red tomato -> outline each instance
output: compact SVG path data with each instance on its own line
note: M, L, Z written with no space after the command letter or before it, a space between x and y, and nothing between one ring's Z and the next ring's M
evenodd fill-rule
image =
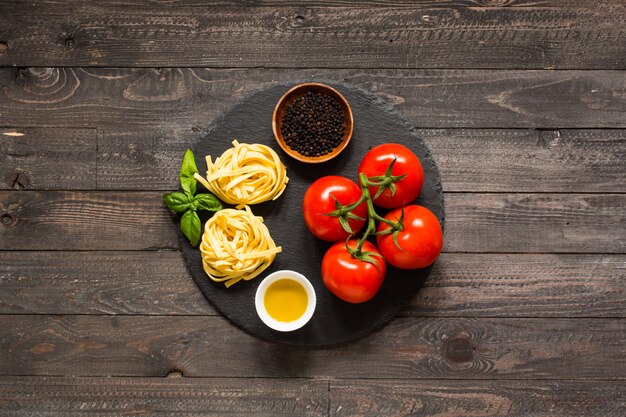
M354 258L346 248L346 242L337 242L329 248L322 260L322 276L325 286L337 297L349 303L360 303L370 300L379 290L382 285L386 271L386 262L381 256L372 257L379 262L375 265L369 262ZM370 252L380 255L375 246L367 240L362 247L362 252ZM357 245L357 240L350 240L348 244L353 250Z
M395 246L392 234L377 235L377 242L380 252L391 265L404 269L412 269L423 268L432 264L440 254L443 244L443 238L441 226L437 218L431 211L424 207L416 205L409 205L391 211L384 217L389 220L396 221L401 217L402 210L404 210L404 229L397 234L397 241L401 249ZM391 227L387 224L380 221L377 232L383 231Z
M358 169L358 173L363 173L368 177L383 176L394 159L396 161L392 169L391 175L396 176L405 175L407 176L395 184L396 190L392 196L392 189L387 188L374 202L377 205L384 208L394 208L402 206L412 202L418 197L421 191L424 180L424 175L422 167L418 157L411 151L403 145L391 143L387 143L372 148L364 157ZM378 187L369 187L370 194L373 198L378 190Z
M341 225L338 217L326 215L336 210L335 201L332 196L338 200L342 205L347 206L358 201L361 196L362 192L359 186L348 178L337 176L327 176L318 179L310 185L304 196L303 205L303 214L306 226L317 238L328 241L345 241L350 235ZM366 220L348 219L348 223L353 232L359 232ZM365 201L354 210L353 214L363 219L367 218L367 207Z

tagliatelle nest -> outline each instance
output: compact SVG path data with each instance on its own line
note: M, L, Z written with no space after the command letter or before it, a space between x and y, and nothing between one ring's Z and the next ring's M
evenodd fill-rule
M281 247L276 246L262 218L254 215L249 207L245 205L244 210L226 209L217 212L206 222L200 248L204 270L213 281L224 282L227 288L241 280L249 280L254 278L266 269L273 261L277 253L281 252Z
M240 144L236 139L231 147L213 162L210 155L206 157L207 167L206 179L195 173L195 178L220 199L226 203L238 205L238 209L245 204L255 204L278 198L284 191L288 180L285 167L274 150L263 144Z

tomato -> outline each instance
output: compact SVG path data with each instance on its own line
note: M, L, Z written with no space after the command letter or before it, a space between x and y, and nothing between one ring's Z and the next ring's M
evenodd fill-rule
M380 256L373 256L377 264L354 258L347 249L345 242L337 242L328 249L322 260L322 276L325 286L337 297L349 303L360 303L370 300L379 290L383 283L386 271L386 263L374 245L367 240L362 247L362 252L369 252ZM353 250L357 245L357 240L350 240L348 244Z
M384 218L396 222L401 216L402 210L404 210L404 229L397 234L397 241L401 249L395 246L392 234L377 235L377 243L381 253L389 264L404 269L410 269L423 268L432 264L440 254L443 244L443 238L441 226L437 218L431 211L424 207L416 205L409 205L390 211ZM378 226L378 233L392 227L381 221Z
M342 205L347 206L358 201L361 196L362 192L359 186L348 178L337 176L326 176L319 179L310 185L304 196L302 211L306 226L317 238L328 241L345 241L350 235L341 225L338 217L331 216L327 214L336 210L336 205L333 195ZM348 219L348 224L353 232L359 232L366 220ZM363 219L367 218L367 207L365 201L351 213Z
M421 191L424 180L424 175L422 167L418 157L406 147L400 144L388 143L373 147L364 157L358 169L358 173L364 173L367 177L384 176L391 163L395 160L391 173L394 176L406 175L406 177L395 183L395 193L389 188L385 189L379 197L374 199L374 203L379 206L385 208L394 208L402 206L412 202L418 197ZM373 186L368 188L372 198L376 195L378 188Z

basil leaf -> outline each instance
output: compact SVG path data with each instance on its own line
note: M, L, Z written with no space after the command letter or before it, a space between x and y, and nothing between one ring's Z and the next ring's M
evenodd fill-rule
M181 218L180 225L181 229L183 233L188 239L192 246L197 246L200 240L201 224L199 217L195 211L190 210L185 212Z
M180 180L181 187L186 194L192 198L196 191L196 180L193 175L198 172L193 153L189 148L185 154L182 163L179 176Z
M199 210L213 211L214 212L221 210L223 207L220 201L213 195L208 193L203 193L205 194L200 194L196 195L194 199L192 204L196 203Z
M190 208L191 202L188 196L183 193L179 192L172 192L174 193L164 194L163 199L168 208L176 212L183 212Z

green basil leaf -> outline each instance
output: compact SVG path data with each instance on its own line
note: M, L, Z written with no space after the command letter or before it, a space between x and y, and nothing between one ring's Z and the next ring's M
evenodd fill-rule
M193 153L189 148L185 154L182 163L179 176L180 180L181 187L186 194L192 198L196 191L196 184L197 180L194 178L194 174L198 172Z
M221 203L214 195L207 193L199 194L193 199L193 203L196 203L199 210L213 211L214 212L221 210L223 207Z
M181 218L180 225L181 229L183 233L188 239L192 246L198 246L200 239L201 227L201 223L199 217L195 211L190 210L185 212Z
M191 202L188 196L183 193L179 192L172 192L174 193L164 194L163 197L164 201L168 208L176 212L183 212L190 208Z

